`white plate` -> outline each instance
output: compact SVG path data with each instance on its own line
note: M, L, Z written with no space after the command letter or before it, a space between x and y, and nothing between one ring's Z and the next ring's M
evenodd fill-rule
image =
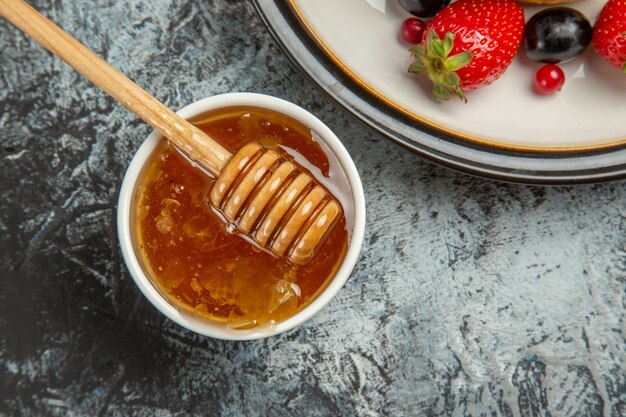
M522 48L504 75L491 85L468 93L468 104L455 100L443 103L431 99L428 81L406 71L412 60L407 46L399 41L397 35L401 22L410 15L393 0L289 0L288 4L270 0L256 0L257 7L282 46L313 80L349 111L388 137L425 156L452 167L485 176L524 182L570 182L603 180L624 176L626 172L626 77L618 70L604 62L590 46L582 56L562 65L567 77L566 84L558 94L538 97L532 90L532 80L539 65L526 59ZM606 1L586 0L567 5L577 9L593 21ZM525 7L527 20L542 7Z

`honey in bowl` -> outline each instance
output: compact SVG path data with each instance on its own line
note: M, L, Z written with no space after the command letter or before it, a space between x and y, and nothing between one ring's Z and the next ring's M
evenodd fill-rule
M236 329L250 329L282 322L307 306L324 290L339 268L347 251L353 211L348 182L338 160L314 132L294 119L276 112L254 107L231 107L207 112L190 121L233 152L249 141L257 141L267 148L274 149L293 159L339 200L344 214L333 228L316 254L306 265L297 266L263 250L238 234L234 224L226 224L209 202L209 194L214 179L163 140L152 154L140 175L135 192L134 242L142 267L153 284L170 303L181 310Z

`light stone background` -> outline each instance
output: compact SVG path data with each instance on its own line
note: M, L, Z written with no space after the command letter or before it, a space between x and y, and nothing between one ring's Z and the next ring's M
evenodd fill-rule
M624 182L574 187L534 187L503 184L455 173L420 160L358 124L312 86L278 49L250 2L242 0L100 0L86 1L36 0L36 7L172 108L221 92L246 91L273 94L306 107L333 128L355 159L365 186L368 218L364 248L353 275L335 300L310 322L283 335L255 342L225 342L197 336L164 319L139 293L122 262L115 227L116 200L124 170L150 128L4 21L0 21L0 416L508 416L626 416L626 187Z

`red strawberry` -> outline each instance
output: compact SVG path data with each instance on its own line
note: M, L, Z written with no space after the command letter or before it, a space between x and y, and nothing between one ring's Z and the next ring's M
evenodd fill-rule
M626 1L622 0L609 0L602 9L594 26L593 33L592 42L595 49L602 58L612 65L618 68L622 68L626 75Z
M466 101L463 91L472 90L491 83L501 76L513 60L521 41L524 28L524 13L522 8L515 0L458 0L440 11L427 25L421 45L410 48L417 61L409 67L409 72L427 74L433 82L433 95L436 99L447 100L454 94Z

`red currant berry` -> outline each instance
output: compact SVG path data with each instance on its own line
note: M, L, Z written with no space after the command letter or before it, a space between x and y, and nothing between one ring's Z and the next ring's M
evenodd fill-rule
M554 64L545 64L536 72L534 86L536 92L540 94L550 94L560 90L565 82L565 75L560 67Z
M408 44L413 45L421 43L422 37L426 24L423 20L416 18L407 18L402 24L400 30L400 40Z

